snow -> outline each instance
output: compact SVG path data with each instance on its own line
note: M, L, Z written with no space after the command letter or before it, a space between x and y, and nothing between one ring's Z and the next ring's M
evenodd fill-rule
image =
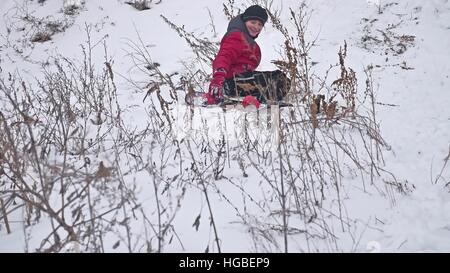
M321 75L338 60L337 52L346 40L348 47L347 65L357 72L359 90L365 88L364 67L374 66L372 73L377 103L377 118L381 133L390 148L383 151L385 169L392 173L407 193L402 195L380 181L391 179L389 174L372 184L357 177L357 171L346 173L342 183L343 223L337 218L323 216L336 238L324 234L324 240L292 235L289 239L289 252L450 252L450 194L446 183L450 182L450 166L443 167L450 152L450 57L450 2L446 0L421 1L417 0L397 1L313 0L305 1L311 13L307 38L317 40L310 52L314 73ZM18 71L27 80L43 77L38 63L48 61L56 54L81 61L81 46L87 39L85 28L90 25L93 44L100 42L93 50L92 58L98 72L103 69L105 60L102 42L106 42L109 57L114 60L113 70L118 87L124 122L131 128L143 129L147 126L150 98L143 102L145 92L129 84L128 78L143 83L149 78L147 72L137 70L129 57L132 43L140 44L139 37L153 62L160 64L159 69L165 73L184 72L183 62L193 63L194 55L184 40L161 19L160 14L200 38L206 37L217 43L225 31L228 21L223 12L222 1L184 1L180 0L162 1L158 4L150 1L150 10L139 11L121 1L46 0L42 5L35 1L2 0L0 4L0 38L0 76L4 79ZM170 215L175 215L171 223L177 234L165 239L164 252L189 252L218 251L210 222L209 201L212 209L222 252L284 252L282 236L262 224L281 220L273 209L279 205L272 189L241 150L231 150L232 164L225 163L224 175L229 179L214 180L210 171L205 174L209 202L200 183L192 182L185 185L186 193L179 189L159 196L169 212L164 220L170 221ZM193 141L202 142L204 136L202 119L209 126L208 137L219 148L224 126L217 121L226 121L227 140L232 148L241 145L243 111L235 110L225 113L220 109L195 109L194 132L181 130L188 128L181 118L177 119L176 139L180 141L190 133ZM44 216L39 222L26 229L23 221L24 209L19 209L10 220L11 234L7 234L4 224L0 219L0 252L34 251L52 228ZM24 3L31 15L67 21L67 29L52 36L52 40L42 43L32 43L23 38L34 30L17 17L16 2ZM142 168L126 178L126 183L136 183L138 190L137 198L156 224L154 188L151 175ZM268 23L257 41L263 50L260 70L276 70L271 61L279 57L278 51L283 43L282 36ZM178 159L169 158L162 152L164 144L169 149L177 149L172 144L146 140L142 153L149 157L151 162L166 158L174 167L161 172L169 182L177 173ZM130 251L125 247L126 235L123 231L105 235L105 252ZM148 226L138 217L134 219L128 210L136 243L147 235ZM274 131L261 130L268 135L256 134L252 136L272 143L261 150L277 152L273 143ZM404 35L415 37L402 54L396 54L398 37ZM383 41L383 32L392 39L394 50L373 40L362 42L366 34ZM275 1L273 7L281 7L284 15L288 16L288 7L297 7L298 1ZM195 150L191 160L204 169L202 151ZM333 198L324 201L324 207L335 213L339 212ZM181 104L175 106L176 115L184 118L190 111ZM82 246L72 242L60 251L84 251ZM261 128L254 111L248 111L247 117L252 125ZM293 226L302 227L302 221L296 216L289 219ZM199 214L201 219L197 231L192 224ZM97 160L104 160L107 166L113 166L103 153ZM68 7L77 7L74 14L63 14ZM311 233L317 234L318 226L306 226ZM242 9L249 3L237 0L236 6ZM215 38L209 13L211 13L217 34ZM135 252L146 250L140 243ZM117 241L121 242L117 248L112 247ZM281 116L289 114L282 109ZM100 203L107 207L107 200ZM56 206L60 200L52 200ZM25 232L31 237L26 240ZM332 192L332 187L324 190Z

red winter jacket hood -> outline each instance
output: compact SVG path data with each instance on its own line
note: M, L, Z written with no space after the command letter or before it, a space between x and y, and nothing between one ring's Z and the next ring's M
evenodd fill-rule
M255 70L261 61L261 52L259 47L254 38L251 37L243 20L241 15L239 15L231 20L228 26L227 32L222 39L219 51L213 63L213 70L215 71L219 69L225 69L227 72L226 78L231 78L235 75L241 73Z

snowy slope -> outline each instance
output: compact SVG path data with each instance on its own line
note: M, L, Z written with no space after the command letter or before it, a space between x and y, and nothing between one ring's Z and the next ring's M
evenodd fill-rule
M450 166L443 167L450 152L450 69L448 49L450 45L450 2L446 0L421 1L417 0L398 1L322 0L305 2L311 14L307 38L317 40L310 53L315 74L323 75L330 65L337 62L339 48L346 41L348 45L347 65L357 72L359 89L365 90L364 68L371 65L377 104L377 119L383 136L390 148L383 151L385 169L392 173L407 194L398 193L379 181L372 186L367 180L364 185L358 178L348 176L344 178L343 198L345 221L350 227L343 232L340 221L331 218L328 223L335 236L324 235L325 240L305 239L300 235L290 235L289 252L365 252L369 251L396 252L450 252L450 196L445 185L450 182ZM144 129L147 124L148 101L143 101L145 92L129 84L130 78L145 85L148 75L136 69L129 56L132 42L139 43L139 35L153 62L160 64L160 70L166 73L183 72L183 62L190 62L194 55L184 40L161 19L160 14L199 37L206 37L217 43L226 29L227 19L223 12L222 1L185 1L179 0L163 1L144 11L138 11L121 1L87 0L75 15L65 16L60 12L63 6L59 0L48 0L42 5L34 1L0 1L1 22L0 61L1 77L6 79L9 73L20 72L26 81L41 77L40 62L47 62L52 55L59 54L68 58L81 58L81 45L87 40L85 26L92 26L91 39L95 43L105 41L109 55L114 61L113 69L118 87L121 107L128 110L122 115L127 126ZM200 184L190 183L185 190L159 196L175 214L170 224L176 232L165 240L164 252L189 252L218 251L208 210L209 202L214 210L214 218L222 252L283 252L282 236L276 232L264 234L265 226L258 230L258 224L271 221L275 201L269 202L273 189L263 182L260 173L248 166L248 177L244 177L236 161L230 165L225 164L224 175L229 179L209 180L207 200ZM18 212L11 223L12 233L8 235L0 219L0 252L34 251L50 228L45 218L28 230L32 239L26 241L24 224ZM52 36L52 40L42 43L23 43L27 27L17 16L16 2L26 2L28 10L36 17L64 18L68 22L67 29ZM278 52L283 42L282 36L268 23L258 39L262 52L261 70L276 70L271 61L279 57ZM140 191L137 196L150 217L155 217L155 196L148 172L137 170L125 180L137 184ZM115 247L116 241L125 242L126 234L107 235L104 251L129 251L123 243ZM132 225L136 246L147 232L147 225L137 216ZM280 8L285 19L288 15L288 7L297 7L298 1L274 1L274 8ZM210 125L218 122L222 117L220 111L201 111L199 117L206 117ZM104 62L104 50L101 44L93 50L93 62L101 69ZM176 168L177 159L172 159L175 167L164 171L165 179L177 183ZM398 45L401 36L415 37L412 42L404 41L404 48ZM161 156L158 146L152 153L152 161ZM12 28L9 34L7 28L13 22L17 28L25 27L24 32ZM250 1L237 1L236 7L246 7ZM199 223L197 231L194 222L199 215ZM229 132L239 131L240 127L236 125ZM337 209L330 199L330 209ZM146 251L142 246L132 251ZM389 37L391 44L381 42ZM147 141L146 149L155 143ZM211 26L212 17L217 35ZM214 139L214 128L209 132ZM227 115L232 121L236 117Z

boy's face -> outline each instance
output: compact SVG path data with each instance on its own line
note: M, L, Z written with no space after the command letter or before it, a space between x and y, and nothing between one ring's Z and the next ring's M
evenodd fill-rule
M261 21L257 20L249 20L245 22L245 24L248 30L250 35L253 37L257 37L261 31L263 27L263 23Z

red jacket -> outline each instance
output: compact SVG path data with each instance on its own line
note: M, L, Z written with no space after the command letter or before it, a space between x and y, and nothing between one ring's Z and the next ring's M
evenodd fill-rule
M261 52L259 47L255 40L250 36L246 27L240 16L238 16L231 20L228 27L228 31L223 38L221 42L220 49L213 63L213 72L221 68L226 70L227 72L226 78L231 78L235 75L241 73L255 70L261 61Z

